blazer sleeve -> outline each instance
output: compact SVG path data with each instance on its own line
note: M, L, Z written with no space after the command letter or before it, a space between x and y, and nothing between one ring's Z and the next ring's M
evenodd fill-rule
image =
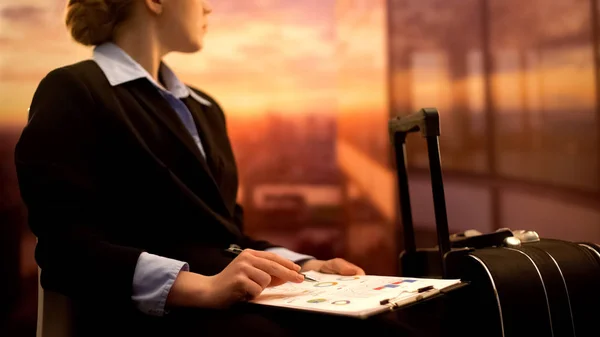
M15 160L22 199L27 207L29 226L38 239L36 250L36 260L41 269L41 281L44 288L62 293L70 297L116 304L131 303L133 277L137 261L142 251L137 249L119 245L109 240L95 216L102 213L101 205L107 202L99 199L96 192L101 185L102 175L98 166L101 141L97 107L87 87L67 67L50 72L40 83L35 93L30 109L29 118L15 149Z

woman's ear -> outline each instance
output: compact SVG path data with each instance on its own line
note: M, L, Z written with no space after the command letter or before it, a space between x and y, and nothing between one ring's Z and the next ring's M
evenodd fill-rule
M152 12L157 15L159 15L162 13L163 9L163 1L165 0L145 0L145 3L148 9Z

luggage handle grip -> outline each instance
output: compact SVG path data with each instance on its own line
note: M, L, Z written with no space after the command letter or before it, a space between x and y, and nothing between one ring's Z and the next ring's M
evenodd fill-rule
M400 116L392 118L389 122L390 141L394 142L394 136L399 133L404 134L421 131L423 137L436 137L440 136L440 127L438 110L434 108L424 108L418 112L404 117Z
M416 244L408 184L407 165L405 143L407 134L420 131L422 135L427 141L427 145L431 178L431 182L435 213L436 229L438 241L438 245L443 271L444 255L451 250L450 243L441 165L439 146L440 127L438 110L434 108L424 108L416 113L406 116L398 116L391 119L388 123L390 138L395 151L398 177L398 190L400 201L405 251L410 254L416 252Z

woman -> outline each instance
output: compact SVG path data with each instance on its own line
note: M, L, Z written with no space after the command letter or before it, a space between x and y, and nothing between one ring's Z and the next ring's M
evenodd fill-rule
M53 70L41 81L32 101L29 119L16 148L16 162L22 196L28 208L30 227L39 239L35 257L41 269L42 286L71 297L76 305L81 335L117 335L164 336L200 332L204 335L245 332L285 334L297 329L297 317L284 314L253 314L244 306L233 305L255 297L266 287L288 282L303 282L299 271L313 270L347 275L364 274L361 268L341 259L322 261L250 238L243 233L242 209L236 202L237 172L222 110L214 99L203 92L184 85L161 60L170 52L192 53L201 50L210 6L203 0L69 0L65 21L75 41L94 48L93 59ZM233 244L245 249L238 257L225 251Z

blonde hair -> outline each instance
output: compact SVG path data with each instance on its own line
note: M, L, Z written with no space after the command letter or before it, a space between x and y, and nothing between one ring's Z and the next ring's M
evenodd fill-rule
M69 0L66 11L65 23L73 39L79 43L86 46L96 46L111 41L114 37L116 31L123 22L128 18L132 11L133 3L137 0Z

